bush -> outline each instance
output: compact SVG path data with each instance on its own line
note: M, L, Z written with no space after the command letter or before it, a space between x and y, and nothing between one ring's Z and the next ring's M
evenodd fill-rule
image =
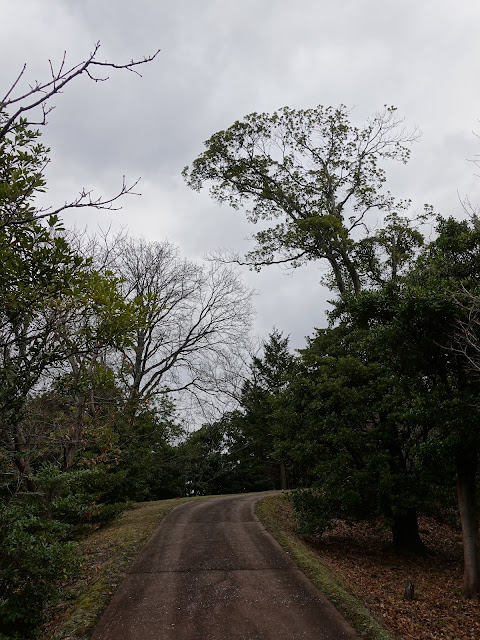
M111 487L116 481L107 471L101 468L87 469L62 473L55 465L45 463L35 477L44 506L45 513L51 518L73 525L80 530L83 525L96 522L105 523L113 519L122 513L126 507L126 503L104 504L103 499L105 492L110 491Z
M298 489L290 494L293 507L297 522L298 530L302 533L310 535L321 535L330 525L334 517L331 508L330 502L322 492L312 489Z
M54 465L45 463L33 478L38 490L34 493L17 494L10 502L0 502L0 640L34 638L39 625L44 621L44 612L47 606L54 604L61 594L64 583L78 572L80 562L73 539L81 533L87 524L109 522L125 509L125 504L102 504L102 486L108 486L109 475L100 469L75 471L63 473Z
M44 618L43 612L46 605L55 602L60 593L62 583L77 572L79 565L74 543L68 540L69 527L55 520L46 519L32 512L36 509L30 504L24 505L0 505L0 637L5 638L30 638L35 636L35 630Z

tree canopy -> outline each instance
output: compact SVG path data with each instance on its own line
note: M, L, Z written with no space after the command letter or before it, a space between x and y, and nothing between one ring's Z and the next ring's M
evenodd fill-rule
M205 143L206 149L183 173L186 182L193 189L200 190L205 183L211 183L210 194L218 203L226 203L236 209L247 206L247 219L254 224L267 222L265 228L254 234L256 246L245 258L246 263L257 269L270 264L287 263L295 267L309 260L326 260L332 269L335 286L341 292L352 289L357 292L362 288L362 266L357 253L361 252L358 234L375 211L383 215L398 213L408 207L409 202L398 202L384 186L387 181L383 162L391 160L407 163L410 153L409 145L415 138L415 133L407 132L394 107L386 107L370 119L361 129L350 123L350 112L343 104L336 108L319 106L313 109L296 110L286 107L272 114L252 113L225 130L216 133Z

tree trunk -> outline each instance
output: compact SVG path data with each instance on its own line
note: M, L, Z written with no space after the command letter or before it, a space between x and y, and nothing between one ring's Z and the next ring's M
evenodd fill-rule
M135 362L134 369L132 373L132 386L131 384L129 399L132 401L137 400L140 394L140 385L142 381L144 373L144 361L145 339L145 331L139 330L137 333L137 343L135 347Z
M480 596L480 561L479 554L480 550L478 524L478 515L476 509L476 478L477 458L476 454L466 453L457 457L457 495L462 531L464 558L464 577L463 592L465 597L478 600Z
M63 469L64 471L69 469L73 466L75 455L79 448L85 412L87 398L85 394L79 394L75 399L75 410L73 423L71 431L69 435L70 439L64 444L64 454Z
M37 488L34 482L31 477L31 469L30 464L28 458L23 458L15 457L15 463L20 473L21 477L24 482L26 487L29 492L35 492Z
M422 541L419 533L416 509L412 507L403 512L393 516L392 532L393 536L393 544L396 549L403 551L407 551L423 555L430 553L428 549Z
M287 490L287 484L286 469L284 461L281 461L280 464L281 485L281 490Z
M31 474L32 475L29 457L25 445L25 439L21 428L17 423L14 428L14 458L15 464L20 473L21 478L25 484L28 491L32 492L36 491L36 485L32 479Z

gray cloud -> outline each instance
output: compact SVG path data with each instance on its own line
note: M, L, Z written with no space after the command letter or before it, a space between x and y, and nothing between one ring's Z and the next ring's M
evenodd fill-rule
M58 62L65 48L72 63L84 57L98 39L102 41L101 57L122 61L162 48L159 58L142 70L143 79L127 73L110 73L110 82L94 84L83 78L55 99L56 109L51 115L44 139L52 148L48 199L59 203L84 185L109 194L117 188L124 173L132 179L142 175L142 197L125 200L123 210L115 214L75 212L67 215L68 224L129 226L131 234L177 242L187 256L196 257L221 246L245 251L250 230L241 213L215 206L206 195L190 192L178 175L202 150L203 140L251 111L271 111L284 105L301 108L324 104L355 106L351 116L359 123L385 103L397 105L409 124L415 124L424 132L408 166L389 168L390 190L401 197L412 197L418 210L427 201L443 213L461 214L456 190L475 201L480 183L466 160L477 152L479 143L471 132L480 129L479 42L480 5L472 0L454 4L448 0L406 0L402 3L379 0L320 2L313 0L247 0L241 3L230 0L186 0L170 3L153 0L85 0L79 3L68 0L5 2L0 29L1 85L7 87L26 60L29 80L46 76L48 57ZM286 277L274 267L259 274L245 273L245 279L257 289L257 330L265 334L274 324L292 335L295 345L301 346L303 336L322 324L330 293L320 287L318 266L312 265Z

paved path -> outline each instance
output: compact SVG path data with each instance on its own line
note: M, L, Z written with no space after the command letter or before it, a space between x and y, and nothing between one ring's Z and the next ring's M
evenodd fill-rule
M137 557L92 636L92 640L350 640L359 639L347 624L293 563L289 557L265 530L254 514L254 503L261 498L261 493L240 496L224 497L186 503L169 514Z

